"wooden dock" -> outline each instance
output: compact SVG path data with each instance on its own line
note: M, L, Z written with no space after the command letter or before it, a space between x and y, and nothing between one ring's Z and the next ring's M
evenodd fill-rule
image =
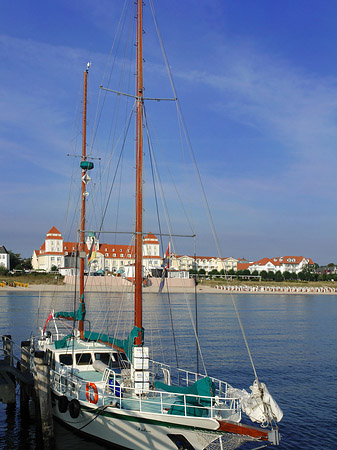
M0 360L0 402L8 404L14 404L16 401L16 384L18 383L23 390L27 391L32 390L34 382L32 375L27 370L27 368L22 365L23 350L21 350L21 361L15 359L13 352L12 340L10 335L4 335L1 340L2 344L2 357Z

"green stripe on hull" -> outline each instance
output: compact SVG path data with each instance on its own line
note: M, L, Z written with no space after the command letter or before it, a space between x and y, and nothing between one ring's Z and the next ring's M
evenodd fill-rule
M119 420L123 420L133 422L137 422L150 425L171 428L176 428L188 430L198 430L217 435L222 435L226 433L201 427L184 425L182 424L166 422L147 418L131 416L132 415L114 413L100 408L96 408L95 410L84 405L80 405L82 409L94 415L99 416L110 417Z

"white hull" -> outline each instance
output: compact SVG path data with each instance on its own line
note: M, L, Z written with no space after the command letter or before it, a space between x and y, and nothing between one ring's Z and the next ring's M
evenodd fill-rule
M178 446L173 440L183 439L184 447L188 450L204 450L212 441L217 441L220 449L219 437L222 439L223 448L229 450L238 448L244 442L251 439L246 436L240 436L229 433L224 435L215 431L219 427L219 423L213 419L208 420L188 417L166 416L156 414L125 411L115 407L107 407L103 409L95 407L88 408L88 404L80 401L81 409L79 416L75 419L71 417L68 410L64 413L59 412L57 397L53 406L53 414L66 425L95 439L127 449L136 450L177 450Z

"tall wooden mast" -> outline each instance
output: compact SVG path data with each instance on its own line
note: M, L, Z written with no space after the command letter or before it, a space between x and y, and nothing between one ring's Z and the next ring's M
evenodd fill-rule
M142 329L142 249L143 223L143 42L142 38L143 34L143 7L142 0L137 0L137 90L136 94L137 100L137 114L136 137L136 205L135 246L135 326ZM141 332L136 339L135 344L142 345Z
M81 337L83 339L84 325L83 316L85 312L84 299L84 278L85 246L85 226L86 192L86 184L85 179L86 171L81 164L82 170L81 197L81 212L80 235L80 306L81 318L79 321L79 329ZM86 120L87 112L87 79L89 64L84 72L83 93L83 114L82 137L82 162L85 162L87 158L86 153L86 126L87 118Z

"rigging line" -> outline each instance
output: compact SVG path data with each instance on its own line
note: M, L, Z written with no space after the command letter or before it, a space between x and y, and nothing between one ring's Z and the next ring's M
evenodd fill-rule
M127 131L130 125L130 123L132 116L134 112L134 106L136 105L133 105L133 107L131 109L129 118L122 130L119 138L115 146L115 149L116 149L119 144L119 141L122 140L122 136L123 138L123 146L125 143L125 138L126 140L125 134L127 134ZM103 181L103 177L105 177L108 171L108 166L110 163L114 155L115 150L114 150L110 156L109 160L108 160L105 168L103 172L102 177L98 185L97 190L99 189ZM93 197L92 203L94 203L94 199Z
M231 295L232 302L235 310L240 327L241 331L246 347L250 360L254 372L255 378L258 382L258 378L257 374L253 360L251 352L249 346L248 342L239 313L237 307L235 300L233 295Z
M195 230L193 225L188 215L180 194L176 183L175 182L173 175L165 156L165 153L160 145L159 146L166 168L168 174L169 174L170 178L178 199L188 225L191 228L192 238L195 234ZM161 189L161 197L165 199L165 197L163 193L162 184L160 180L159 170L158 172L157 170L157 178L159 182ZM162 199L164 210L168 218L168 208L165 200L163 201ZM151 122L147 119L149 123L153 126ZM174 236L174 234L171 231L171 235ZM158 167L158 165L156 162L156 167ZM167 222L170 220L166 218ZM186 236L182 236L180 237L184 237ZM178 235L175 235L176 236L178 237ZM155 155L154 158L155 160Z
M185 300L189 314L195 337L199 350L199 352L203 368L204 372L206 376L208 375L203 356L201 349L199 338L197 333L195 325L195 321L193 319L193 315L190 304L187 298L186 291L184 295L185 299Z
M122 145L120 153L111 185L111 186L106 203L106 206L102 216L101 224L99 228L100 229L99 233L100 235L103 225L103 224L107 210L108 205L111 197L112 191L114 185L121 159L122 155L123 154L126 140L126 138L131 121L131 115L130 115L128 124Z
M159 213L157 194L156 187L154 169L154 162L152 156L153 156L152 147L147 125L146 118L145 114L146 129L149 149L151 168L152 178L155 198L156 212L157 214L158 226L161 234L161 225ZM178 354L177 349L176 338L175 334L173 318L171 302L170 296L170 292L167 290L168 297L169 311L170 320L174 345L177 368L179 368ZM164 251L163 240L162 236L160 233L161 244L163 255L165 250Z
M187 129L178 97L174 83L168 60L159 29L152 0L150 0L150 5L156 30L165 62L174 97L177 98L176 106L178 115L181 121L182 127L194 167L197 177L204 202L211 227L213 236L219 257L221 257L222 253L220 247L219 242L208 202L205 191L197 164L192 145ZM251 362L256 378L257 378L256 372L249 346L236 305L234 298L232 296L232 300L240 326L241 330Z
M70 184L68 198L67 203L65 220L64 225L64 230L68 230L67 229L70 207L70 202L71 198L72 186L74 178L75 158L73 158L72 171L71 170ZM80 104L79 100L75 103L77 103L77 109L73 123L72 129L77 131L75 134L75 155L76 153L76 149L78 149L78 138L80 134L79 129L79 109ZM80 89L79 92L78 96L82 94L82 89Z
M173 77L171 72L163 42L159 28L155 13L153 2L154 1L150 0L150 5L153 17L154 22L163 56L167 70L173 93L174 97L177 98L176 106L183 128L186 140L198 179L201 191L204 201L211 226L213 235L218 252L219 256L221 256L220 246L218 240L210 210L204 188L201 180L200 173L196 164L196 161L191 142L190 140L182 113L182 111L174 83Z
M150 138L149 141L152 144L149 146L149 150L152 154L153 161L155 162L154 167L158 186L161 199L167 227L168 227L168 230L172 243L174 249L174 243L172 239L173 234L172 232L172 228L170 220L168 213L168 208L166 202L165 196L163 190L162 183L160 177L160 175L157 169L158 167L154 153L152 143ZM145 109L145 104L143 108L144 116L144 124L146 128L146 132L149 138L149 129L147 117Z
M130 110L130 114L129 119L127 123L124 127L122 131L122 133L124 133L121 152L124 150L124 147L126 139L132 116L134 111L134 107ZM102 227L104 219L104 217L106 213L109 199L105 208L105 213L102 212L102 216L103 218L99 226L98 225L99 230L98 233L102 232ZM104 178L102 177L95 192L94 193L92 200L92 204L95 205L95 199L97 192L100 187ZM116 178L116 170L118 169L118 165L120 160L121 154L120 154L115 172L114 179ZM113 181L112 184L110 191L109 198L110 198L113 185ZM107 168L106 168L103 173L103 177L104 176L107 170ZM114 151L113 153L110 157L110 162L114 154ZM122 139L122 135L121 134L120 139ZM117 148L117 143L115 148Z
M126 16L126 12L125 14L128 2L130 5L130 1L125 0L123 8L116 31L112 45L110 51L103 75L102 79L101 84L103 84L112 56L114 49L116 45L117 38L119 35L119 41L121 38L121 34L119 30L123 27L122 23L123 19L125 24ZM101 90L99 90L99 95L98 95L96 111L94 125L92 129L96 131L93 133L88 156L92 155L94 143L97 135L98 129L98 125L100 122L102 116L103 106L105 102L106 96L104 96L103 100L103 104L99 112L100 104ZM115 52L114 61L111 67L110 73L109 80L111 79L111 74L117 58L117 51ZM119 42L116 47L119 48Z
M195 294L194 292L195 300L195 315L196 329L196 333L198 337L198 303L197 288L196 279L195 281ZM198 341L196 341L196 355L197 369L197 373L199 373L199 354ZM194 237L194 259L196 262L196 241Z
M134 25L134 21L132 20L129 25L128 32L128 36L126 40L126 44L124 50L124 56L123 56L121 72L119 82L119 88L122 89L124 83L124 79L127 78L127 84L129 89L130 83L131 61L131 58L129 64L129 77L126 76L127 70L126 68L128 59L127 56L129 51L131 39L130 37L132 34L132 29ZM107 142L107 148L109 145L110 140L111 142L111 148L114 148L114 144L116 139L117 129L118 124L119 110L121 109L121 105L122 99L118 98L114 112L115 119L112 120L109 136ZM125 119L127 118L127 114L129 102L126 100L125 107ZM103 205L106 200L107 190L106 188L105 196L103 201ZM111 70L109 83L112 75L113 68ZM113 120L115 124L113 129ZM110 174L110 167L109 172ZM103 206L102 209L103 212Z
M121 191L122 180L123 164L123 156L122 156L120 172L119 186L117 200L116 215L116 219L115 228L117 231L118 226L119 212L120 203ZM115 239L114 244L116 244L117 235L115 232Z

